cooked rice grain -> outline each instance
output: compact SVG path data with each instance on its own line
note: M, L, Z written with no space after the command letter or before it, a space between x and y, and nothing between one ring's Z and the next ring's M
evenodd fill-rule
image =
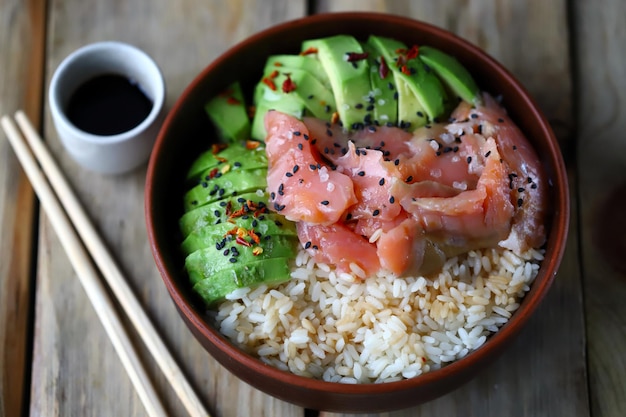
M365 273L357 264L350 264L351 273L336 272L326 264L316 264L306 251L301 250L296 257L291 280L273 288L263 285L252 290L246 288L237 290L221 303L217 312L210 313L220 331L234 343L272 366L303 376L344 383L388 382L417 376L459 359L484 344L490 334L496 331L509 319L537 274L543 255L542 251L532 250L521 257L508 250L488 249L449 259L440 274L430 277L398 277L384 272L361 281Z

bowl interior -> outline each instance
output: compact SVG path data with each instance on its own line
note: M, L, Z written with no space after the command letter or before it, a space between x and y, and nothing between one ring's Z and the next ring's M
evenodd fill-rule
M468 379L504 347L510 336L517 333L550 286L561 259L567 230L569 204L565 169L556 140L547 122L529 96L509 72L478 48L448 32L420 22L395 16L365 13L343 13L314 16L286 23L264 31L233 47L208 66L190 85L175 104L164 124L155 145L148 169L146 188L146 212L148 233L155 260L167 287L182 316L199 340L219 361L244 380L262 389L262 378L297 388L293 393L288 390L269 393L301 405L322 408L319 401L325 401L323 408L337 410L377 410L406 407L424 401L454 388ZM546 258L532 288L511 320L482 347L465 358L441 369L407 381L383 384L350 385L329 383L300 377L268 367L256 359L234 348L204 320L204 307L191 291L184 268L184 259L178 248L182 238L178 228L178 220L182 214L183 179L192 161L215 140L215 134L203 110L204 103L232 82L240 81L245 91L250 92L260 77L267 56L274 54L297 54L302 41L336 34L351 34L361 40L372 34L396 38L410 45L428 44L452 54L473 74L481 89L502 97L503 105L537 150L553 188L552 197L553 210L548 230L549 238L546 248ZM379 404L376 394L403 393L392 403ZM306 393L309 398L292 398Z

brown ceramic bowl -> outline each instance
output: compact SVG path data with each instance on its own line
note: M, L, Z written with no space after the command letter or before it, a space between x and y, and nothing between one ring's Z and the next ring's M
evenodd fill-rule
M524 89L507 70L477 47L446 31L421 22L391 15L363 13L317 15L285 23L256 34L230 49L204 69L178 99L166 120L156 142L148 168L145 199L148 234L156 263L168 290L186 324L199 341L217 361L247 383L278 398L309 408L338 411L369 412L404 408L419 404L451 391L484 369L509 343L520 331L550 287L561 260L565 244L569 214L569 198L565 168L557 142L545 118ZM531 289L510 321L477 350L464 358L445 367L412 379L392 383L353 385L325 382L298 376L272 368L235 347L206 321L203 307L192 294L183 268L184 260L179 248L182 238L178 230L178 220L182 213L182 193L185 174L192 161L215 136L203 110L203 104L230 83L238 79L249 92L259 78L267 55L282 53L298 53L302 40L348 33L362 40L371 34L396 38L408 44L429 44L456 56L472 73L483 90L503 96L503 104L537 149L553 188L551 217L545 259Z

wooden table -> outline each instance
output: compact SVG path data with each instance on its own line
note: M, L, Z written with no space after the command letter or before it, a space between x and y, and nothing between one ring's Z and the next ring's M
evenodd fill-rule
M266 396L230 375L201 348L179 318L154 265L147 241L143 212L144 167L126 176L105 177L80 169L63 150L51 122L47 100L47 88L54 69L66 55L86 43L111 39L129 42L147 51L161 66L167 85L169 106L196 74L220 53L243 38L271 25L312 13L346 10L374 10L414 17L447 28L482 47L509 68L535 96L557 132L568 165L572 198L572 219L567 249L557 280L538 312L511 348L477 378L451 394L414 409L385 414L391 416L567 416L622 417L626 415L626 267L626 220L626 60L624 55L626 2L619 0L528 0L354 1L191 0L0 0L0 115L24 109L45 137L101 234L119 262L144 308L213 416L312 416L317 414ZM3 134L0 145L0 416L118 416L145 415L145 411L44 214L39 209L31 188ZM133 337L170 415L185 416L182 406L137 337Z

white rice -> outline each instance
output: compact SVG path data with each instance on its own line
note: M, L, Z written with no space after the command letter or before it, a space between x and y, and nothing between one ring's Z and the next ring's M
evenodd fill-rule
M295 259L291 280L271 289L264 285L254 289L240 289L229 295L217 310L209 313L222 333L234 343L268 364L303 376L344 383L368 383L387 382L414 377L459 359L484 344L490 334L497 331L512 315L537 274L543 255L541 251L532 250L520 257L508 250L488 249L449 259L439 274L429 277L398 277L385 271L364 280L365 272L355 264L350 265L351 273L339 273L325 264L316 264L303 249Z

